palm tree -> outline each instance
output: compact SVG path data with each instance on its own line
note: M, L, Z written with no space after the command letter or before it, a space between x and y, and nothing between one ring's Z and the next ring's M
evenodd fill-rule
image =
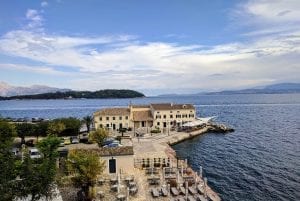
M92 116L88 115L84 117L83 120L83 121L87 128L87 132L89 133L90 132L90 128L93 121L93 120Z

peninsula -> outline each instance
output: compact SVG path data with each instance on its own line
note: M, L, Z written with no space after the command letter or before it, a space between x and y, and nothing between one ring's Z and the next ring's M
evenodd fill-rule
M90 91L69 91L61 92L59 91L50 93L46 93L30 95L21 95L5 97L0 97L0 100L13 100L20 99L24 100L29 99L79 99L83 98L88 99L96 99L117 98L134 98L145 97L145 95L144 94L133 90L123 89L104 89L106 90Z

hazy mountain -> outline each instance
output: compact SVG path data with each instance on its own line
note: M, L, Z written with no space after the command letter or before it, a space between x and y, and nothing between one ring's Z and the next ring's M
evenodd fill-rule
M57 91L62 92L71 91L68 89L63 89L57 88L41 85L33 85L29 87L13 86L5 82L0 82L0 96L8 97L9 96L29 95L45 93L57 92Z
M234 94L271 94L290 93L300 93L300 83L282 83L278 84L268 85L266 86L253 88L240 90L229 90L217 92L205 93L208 94L229 94L227 95Z

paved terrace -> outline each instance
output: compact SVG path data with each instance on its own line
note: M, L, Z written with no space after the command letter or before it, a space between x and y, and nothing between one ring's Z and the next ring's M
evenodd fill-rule
M167 134L147 134L143 137L138 138L136 137L132 139L135 154L135 158L168 158L175 159L176 153L169 145L175 144L185 140L204 133L208 131L211 128L208 126L196 131L190 133L182 132L178 132L172 131ZM212 200L217 201L221 200L219 196L208 186L206 186L206 190L208 197ZM152 197L149 197L150 193L149 194L150 189L143 189L147 192L139 193L145 193L146 200L152 200ZM140 177L143 180L142 183L147 183L145 175L141 174ZM197 176L197 179L200 183L204 183L203 179ZM171 164L172 168L177 164ZM165 198L166 199L161 198L161 200L170 200ZM138 170L136 174L140 174ZM159 200L158 198L153 200Z

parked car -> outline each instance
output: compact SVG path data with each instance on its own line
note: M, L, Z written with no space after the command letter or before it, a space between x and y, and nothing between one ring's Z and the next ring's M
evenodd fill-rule
M113 142L114 142L115 139L113 138L107 138L102 144L102 146L105 146L111 144Z
M16 156L20 156L20 149L18 148L12 148L12 153Z
M89 139L88 136L89 138L89 134L88 133L84 133L80 135L80 142L87 143Z
M60 147L64 147L65 146L65 142L64 144L65 141L64 138L60 138L60 144L59 145Z
M31 147L35 146L34 145L34 140L32 139L28 140L24 143L28 146Z
M113 140L111 143L104 146L102 147L117 147L122 146L118 140Z
M71 144L71 142L70 137L65 137L64 140L64 144L67 145Z
M79 140L77 136L73 136L71 137L70 137L72 145L73 144L78 144L79 142Z
M41 158L41 154L38 149L34 148L33 148L29 150L29 155L31 159L36 159Z

